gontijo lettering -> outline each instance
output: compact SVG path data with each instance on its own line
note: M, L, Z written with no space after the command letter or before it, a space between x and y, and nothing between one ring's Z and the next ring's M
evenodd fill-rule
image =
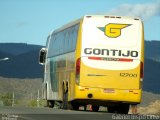
M138 57L138 52L136 51L127 50L127 51L120 50L114 49L106 49L92 48L85 48L84 51L85 54L90 55L97 55L112 56L116 56L131 57Z

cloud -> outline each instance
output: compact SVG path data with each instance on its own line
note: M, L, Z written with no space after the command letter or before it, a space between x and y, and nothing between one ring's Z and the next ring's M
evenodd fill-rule
M126 4L120 5L120 6L108 12L109 14L118 15L125 15L130 16L139 17L144 20L146 20L154 16L160 16L160 2L158 3L152 3L148 4L150 3L144 4L134 4L136 5Z

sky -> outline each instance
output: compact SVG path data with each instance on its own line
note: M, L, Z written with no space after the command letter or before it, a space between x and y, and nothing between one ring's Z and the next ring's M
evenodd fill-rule
M0 43L25 43L30 44L45 45L47 37L50 32L65 24L74 20L80 18L85 15L96 14L111 15L115 15L132 16L139 17L144 21L145 40L160 40L160 0L0 0Z

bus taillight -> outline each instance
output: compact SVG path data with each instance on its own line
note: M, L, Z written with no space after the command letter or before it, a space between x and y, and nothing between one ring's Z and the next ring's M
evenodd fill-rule
M76 62L76 83L79 84L79 83L80 79L79 81L80 77L80 65L81 61L79 57Z
M141 62L140 67L140 78L143 78L144 74L144 69L143 62Z
M81 61L79 57L76 62L76 76L79 76L80 72L80 65Z

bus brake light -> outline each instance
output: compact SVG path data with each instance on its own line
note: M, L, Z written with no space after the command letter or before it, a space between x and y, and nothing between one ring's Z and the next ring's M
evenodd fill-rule
M81 61L79 57L76 62L76 75L77 77L80 73L80 65Z
M143 78L144 74L144 69L143 62L141 62L140 67L140 78Z

